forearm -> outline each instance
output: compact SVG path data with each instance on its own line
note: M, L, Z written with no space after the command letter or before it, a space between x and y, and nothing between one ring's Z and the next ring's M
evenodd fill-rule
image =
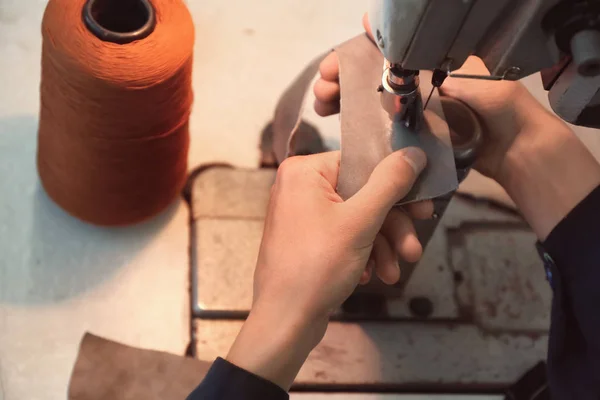
M225 360L218 358L213 364L202 383L189 395L188 400L216 400L229 399L250 400L263 399L284 400L289 398L287 392L309 353L322 337L328 320L323 320L321 325L317 320L310 324L307 318L288 309L286 313L281 307L267 309L260 307L254 307Z
M311 351L321 339L326 328L327 320L309 323L302 318L294 317L294 312L282 313L261 309L252 311L249 317L243 326L227 357L228 361L248 371L272 382L287 391Z
M498 180L515 202L522 214L542 242L561 220L600 183L600 165L593 156L570 129L563 123L552 117L527 127L517 136L513 145L503 161Z

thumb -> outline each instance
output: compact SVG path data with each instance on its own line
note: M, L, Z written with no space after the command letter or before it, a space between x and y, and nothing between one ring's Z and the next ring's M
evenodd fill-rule
M352 197L346 201L349 211L354 214L354 220L359 220L363 223L375 227L378 231L389 212L394 205L408 194L420 173L425 167L427 162L425 153L417 147L408 147L391 154L378 164L372 173L367 183Z

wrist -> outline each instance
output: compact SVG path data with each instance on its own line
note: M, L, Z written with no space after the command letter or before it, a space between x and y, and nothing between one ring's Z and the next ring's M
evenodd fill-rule
M560 150L559 142L566 140L573 134L569 128L560 121L554 118L547 124L525 124L521 126L520 130L515 136L514 140L506 151L495 179L508 191L516 189L530 179L527 175L523 173L526 168L531 168L536 165L534 172L539 171L538 164L544 164L545 160L556 157L556 153Z
M561 220L600 183L600 165L567 125L553 116L548 115L548 119L524 127L522 132L517 135L513 144L505 156L498 174L497 179L511 197L540 240L544 240Z
M282 315L267 309L258 307L254 307L244 324L227 357L228 361L250 372L274 383L287 391L311 351L320 341L324 335L328 320L310 322L301 316L294 316L290 312Z

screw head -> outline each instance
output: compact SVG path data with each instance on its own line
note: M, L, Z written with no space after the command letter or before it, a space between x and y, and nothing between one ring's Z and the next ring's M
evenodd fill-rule
M421 296L417 296L410 299L409 304L409 308L411 312L415 317L422 318L428 318L433 314L434 308L432 301L429 298Z

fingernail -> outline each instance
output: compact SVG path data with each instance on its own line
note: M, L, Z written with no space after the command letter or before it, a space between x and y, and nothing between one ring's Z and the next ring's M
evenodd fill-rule
M426 167L427 161L425 153L420 149L416 147L409 147L402 150L403 157L412 167L416 174L418 174Z

